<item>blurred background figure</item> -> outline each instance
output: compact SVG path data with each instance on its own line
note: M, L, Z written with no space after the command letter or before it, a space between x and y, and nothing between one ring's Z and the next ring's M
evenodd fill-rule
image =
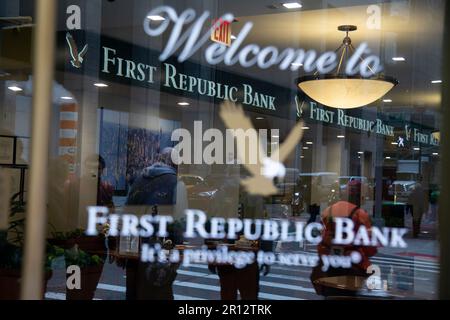
M371 263L369 258L377 253L376 247L368 246L356 246L352 244L346 245L337 245L332 242L335 235L335 228L334 217L353 219L355 233L362 225L366 228L370 234L372 224L368 213L361 207L363 199L361 195L361 181L355 179L348 182L347 187L341 189L341 200L325 209L321 214L321 218L323 226L322 235L322 240L318 246L318 252L319 256L327 256L331 255L344 256L348 256L355 252L359 253L361 260L358 264L353 263L351 268L337 268L329 267L327 271L322 270L323 264L321 259L319 265L314 268L311 275L311 281L317 293L324 296L335 295L332 289L316 284L316 280L323 278L341 276L355 276L368 277L367 270ZM336 295L341 294L338 290Z
M165 148L157 157L156 163L144 169L142 173L134 182L130 189L126 203L127 208L134 208L129 212L135 212L139 214L166 215L173 216L175 222L172 226L177 226L180 218L187 207L186 185L177 177L177 169L171 158L173 148ZM177 275L178 263L162 262L144 263L137 259L129 259L125 261L127 278L126 283L126 300L174 300L172 285ZM153 237L140 240L144 243L167 250L173 249L175 245L183 243L182 228L168 228L169 236L164 238ZM154 226L156 231L158 226Z
M418 239L421 229L421 224L424 213L428 211L428 202L425 191L422 185L422 177L419 175L418 179L408 197L408 203L413 219L412 223L413 231L413 237Z
M103 157L99 155L98 160L98 184L97 201L97 205L112 208L114 207L113 197L114 193L114 186L107 181L102 178L106 173L107 168L106 167L106 163Z

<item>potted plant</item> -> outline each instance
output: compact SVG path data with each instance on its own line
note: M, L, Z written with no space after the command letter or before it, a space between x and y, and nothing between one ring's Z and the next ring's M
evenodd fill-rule
M76 243L72 248L65 250L65 258L66 268L72 265L78 266L80 269L80 280L81 288L68 289L66 285L66 300L91 300L94 298L95 292L103 270L104 260L97 255L90 254L80 249ZM67 273L66 277L69 278L71 275Z
M98 254L106 251L105 236L102 234L98 236L86 236L84 229L77 229L67 232L52 232L52 238L47 240L52 244L65 249L70 249L77 245L79 249L90 253L94 253Z
M21 272L23 252L25 218L19 216L25 212L25 204L19 200L17 200L20 194L17 194L12 197L11 201L10 222L7 230L0 232L0 300L16 300L20 298L20 292ZM51 268L53 260L64 253L63 250L53 245L47 244L46 248L45 275L42 296L43 298L47 283L53 273Z

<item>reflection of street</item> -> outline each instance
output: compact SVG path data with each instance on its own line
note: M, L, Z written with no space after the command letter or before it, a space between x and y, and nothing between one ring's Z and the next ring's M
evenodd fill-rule
M382 280L387 279L392 267L394 272L394 284L398 292L413 295L408 297L418 297L426 299L436 298L435 285L438 279L439 271L438 262L435 257L424 254L420 252L435 252L436 245L435 241L412 239L408 239L408 252L394 252L390 249L381 249L379 254L371 258L372 263L380 266ZM266 300L282 300L323 299L315 293L310 281L311 267L293 267L274 265L267 276L261 276L259 298ZM187 268L183 267L178 270L178 275L173 287L176 300L220 300L220 286L218 276L209 272L207 265L196 264ZM125 271L114 264L106 263L104 268L102 276L96 292L96 299L104 300L108 299L125 300ZM54 271L52 279L48 282L46 299L65 299L65 271L62 267ZM308 245L300 247L298 243L282 243L277 246L277 252L282 252L316 254L315 245ZM434 248L429 247L434 244Z

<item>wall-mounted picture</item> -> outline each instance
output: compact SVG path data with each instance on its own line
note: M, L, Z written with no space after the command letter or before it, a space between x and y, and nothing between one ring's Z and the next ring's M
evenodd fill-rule
M30 139L28 138L17 138L16 153L16 165L28 165L29 163L29 159L30 153L29 155L30 147Z
M5 175L9 180L10 178L10 197L20 192L21 190L20 181L21 183L21 171L20 169L10 168L3 168L3 171Z
M14 138L12 137L2 137L4 136L0 137L0 164L7 165L13 165L14 163Z

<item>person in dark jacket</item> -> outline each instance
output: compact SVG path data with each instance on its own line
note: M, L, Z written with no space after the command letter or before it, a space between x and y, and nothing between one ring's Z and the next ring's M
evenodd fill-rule
M185 185L178 179L176 168L171 160L171 148L167 148L158 156L158 162L143 170L142 174L135 180L129 191L126 203L127 211L133 208L132 212L140 214L151 212L152 215L172 215L176 221L187 206ZM174 300L172 285L177 275L178 263L160 262L146 263L131 259L126 262L127 278L127 291L126 296L127 300ZM173 227L168 229L170 235L163 239L155 237L141 239L141 243L146 243L152 246L159 246L165 250L173 249L175 245L183 243L182 230Z

